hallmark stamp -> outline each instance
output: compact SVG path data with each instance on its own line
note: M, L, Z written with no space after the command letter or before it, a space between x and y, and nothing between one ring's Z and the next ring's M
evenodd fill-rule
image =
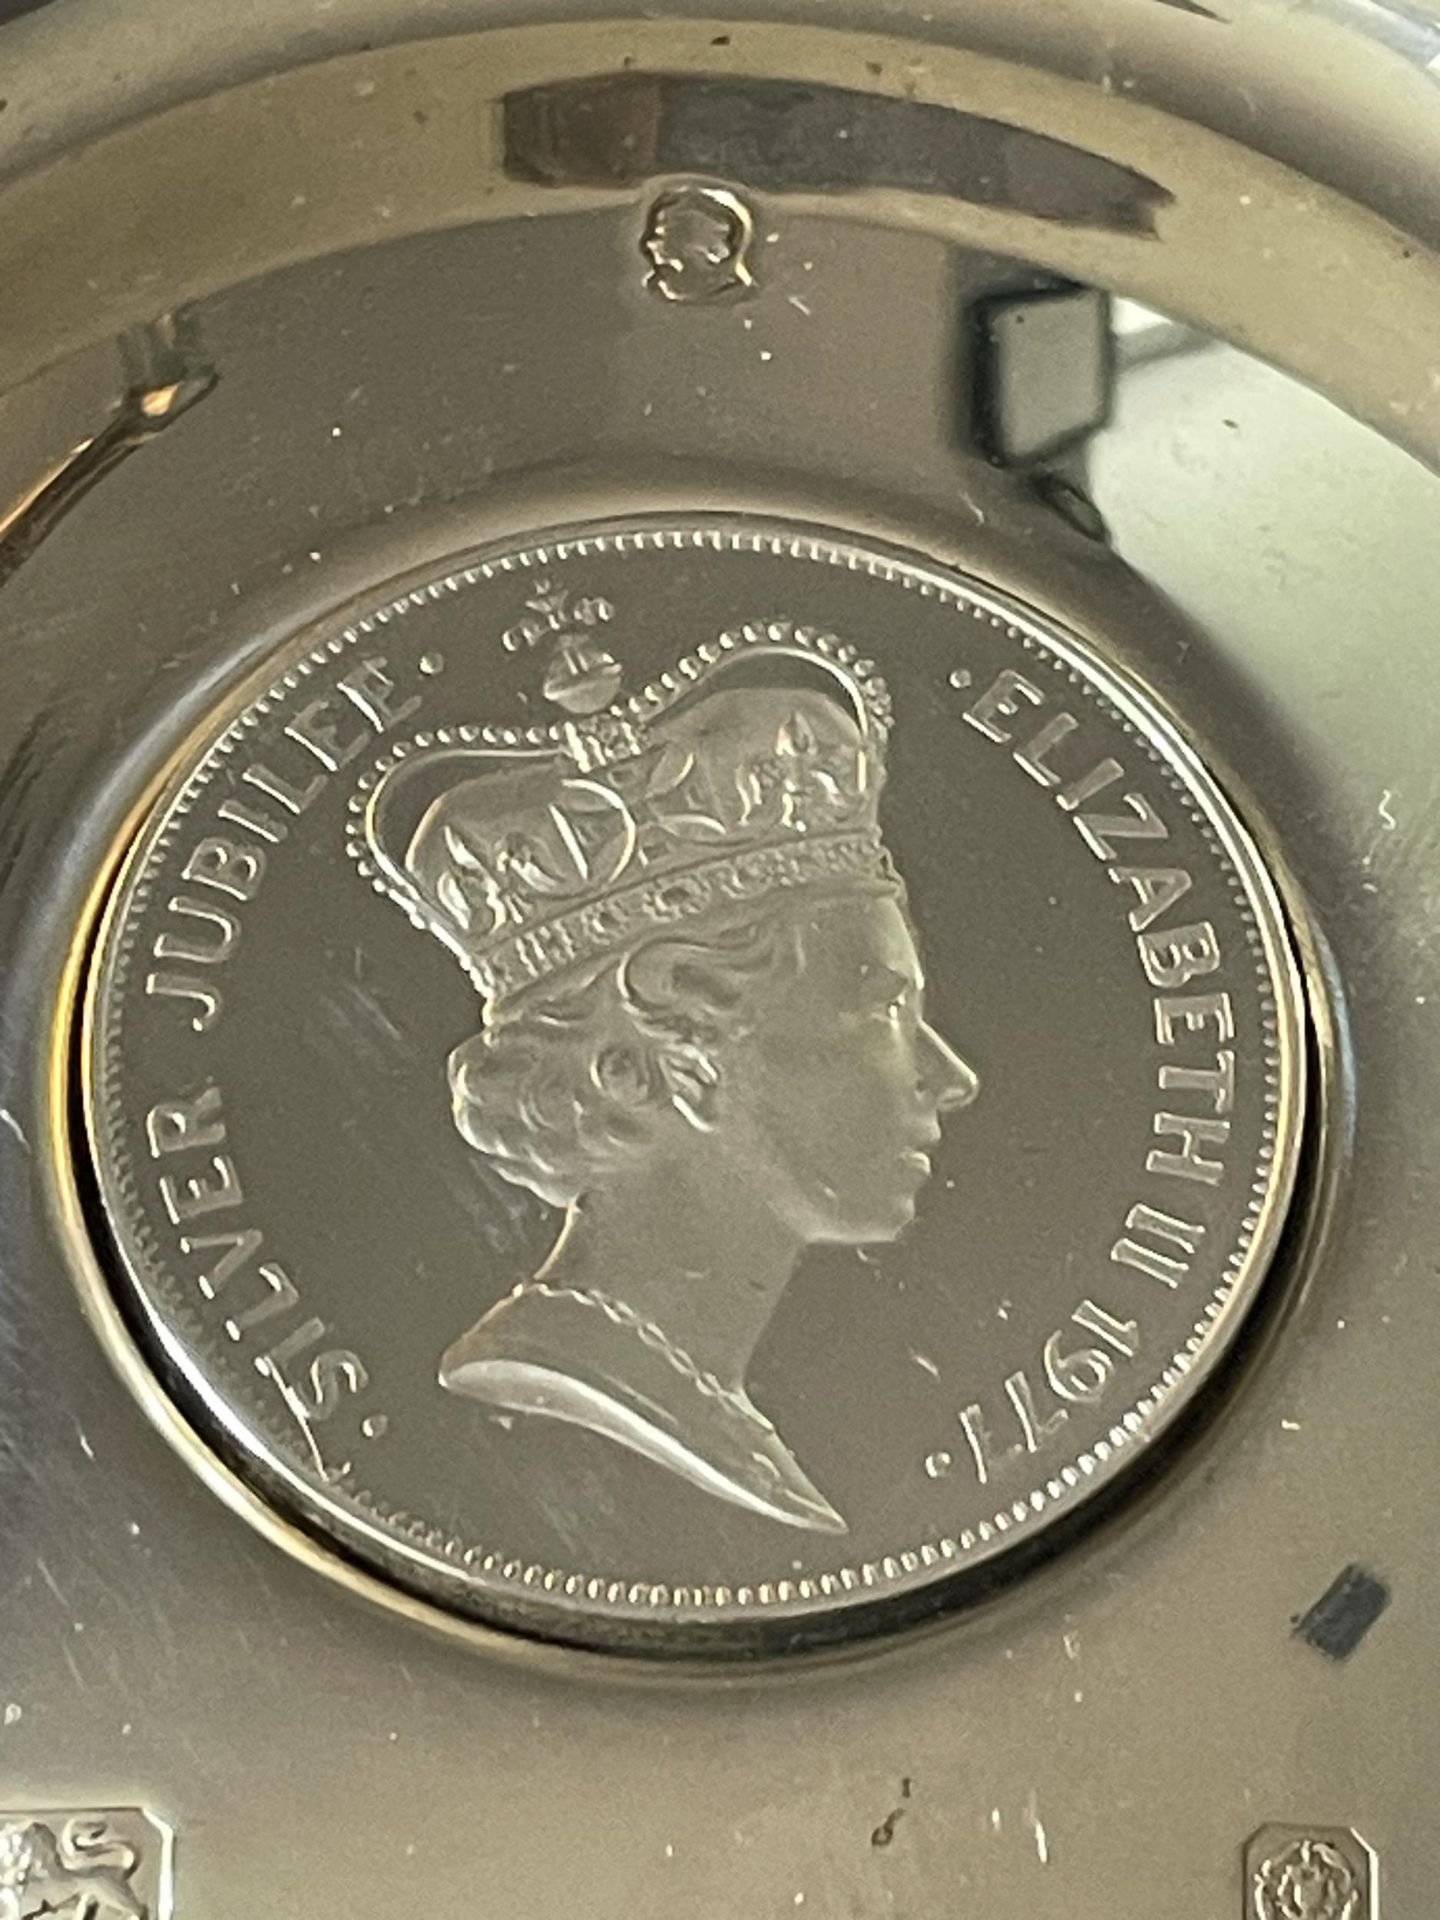
M651 267L645 284L660 297L679 305L742 297L755 286L751 255L754 239L754 217L745 202L727 189L693 184L667 190L653 203L642 245Z
M125 1807L0 1812L0 1920L41 1920L41 1916L64 1915L69 1920L172 1920L173 1837L166 1825L141 1808Z
M1245 1856L1246 1920L1378 1920L1378 1864L1373 1850L1354 1830L1272 1824L1257 1831L1247 1843Z

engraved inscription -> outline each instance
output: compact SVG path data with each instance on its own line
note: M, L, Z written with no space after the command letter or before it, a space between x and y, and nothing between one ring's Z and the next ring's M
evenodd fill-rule
M258 760L242 767L237 778L271 805L263 806L231 791L215 806L215 823L242 828L250 839L208 830L190 847L179 869L189 888L168 898L168 922L150 944L151 957L162 964L146 974L145 993L183 1006L196 1033L209 1033L221 1016L225 1002L220 974L242 946L243 908L259 896L267 867L267 848L282 844L289 832L284 816L300 819L324 791L331 777L418 711L421 696L402 694L384 656L369 656L337 680L333 692L308 702L283 730L282 740L292 742L293 763L277 771Z
M1173 1290L1187 1274L1206 1232L1205 1225L1179 1219L1143 1204L1138 1204L1125 1215L1125 1234L1113 1244L1110 1258L1117 1263L1132 1267Z
M1045 1341L1038 1369L1014 1371L1002 1384L1006 1410L1020 1437L999 1445L982 1405L972 1402L958 1417L980 1485L987 1485L1003 1467L1040 1452L1068 1424L1071 1406L1095 1404L1107 1394L1120 1361L1134 1360L1141 1350L1138 1320L1122 1320L1087 1297L1070 1315L1070 1324L1054 1331ZM956 1456L944 1447L927 1456L926 1471L934 1479L953 1471ZM1077 1339L1075 1328L1094 1337L1090 1345Z
M1151 1172L1215 1186L1224 1175L1224 1162L1212 1154L1229 1139L1230 1125L1226 1120L1192 1119L1166 1111L1155 1114L1153 1128L1156 1136L1178 1139L1179 1147L1152 1148L1146 1157L1146 1168Z
M172 1843L168 1828L138 1807L0 1812L0 1920L38 1920L47 1915L72 1915L77 1920L169 1920L172 1912Z
M326 1320L306 1312L299 1288L279 1261L268 1256L263 1230L219 1217L243 1210L246 1200L240 1175L229 1148L222 1094L216 1085L206 1085L196 1094L158 1102L145 1117L145 1138L157 1172L156 1186L167 1217L179 1231L176 1247L190 1265L192 1281L207 1310L215 1308L227 1339L248 1352L255 1371L270 1383L302 1436L316 1470L329 1482L351 1471L351 1460L329 1457L318 1432L344 1410L354 1416L347 1423L367 1439L380 1437L388 1422L364 1402L371 1375L358 1354L348 1348L324 1344L333 1332Z
M988 741L1008 747L1013 762L1051 794L1114 885L1135 899L1126 916L1145 981L1155 990L1154 1013L1157 1043L1182 1055L1157 1067L1156 1084L1161 1095L1179 1096L1156 1108L1152 1130L1165 1143L1149 1149L1144 1166L1153 1175L1214 1186L1222 1181L1237 1091L1233 1002L1224 988L1187 989L1223 973L1227 960L1212 917L1175 919L1176 910L1195 893L1194 875L1184 865L1134 863L1132 842L1170 842L1172 833L1164 815L1143 790L1124 790L1116 810L1097 811L1088 804L1126 779L1124 764L1107 754L1086 772L1071 775L1069 765L1083 766L1084 724L1067 710L1039 717L1050 705L1047 693L1024 673L1006 668L962 712L963 721Z
M1078 715L1052 710L1049 693L1024 671L1006 667L976 695L970 673L952 674L949 684L971 696L960 717L985 740L1007 749L1013 764L1050 795L1126 902L1125 916L1145 983L1153 990L1154 1044L1169 1055L1156 1066L1157 1105L1143 1156L1144 1173L1165 1186L1181 1181L1204 1190L1222 1186L1237 1094L1236 1027L1233 997L1214 977L1223 975L1226 959L1213 918L1192 916L1197 883L1189 867L1176 863L1135 865L1129 843L1172 841L1167 817L1142 789L1126 787L1126 768L1111 754L1102 755L1084 772L1087 727ZM1100 1402L1116 1372L1116 1354L1130 1358L1138 1348L1140 1320L1107 1317L1072 1375L1052 1334L1040 1366L1009 1373L995 1394L969 1403L958 1415L979 1484L1045 1450L1071 1422L1067 1402ZM1186 1280L1207 1236L1207 1223L1140 1198L1129 1210L1107 1253L1111 1263L1173 1292ZM936 1478L953 1470L954 1453L943 1447L926 1457L925 1472ZM1102 809L1092 804L1114 787L1122 791Z

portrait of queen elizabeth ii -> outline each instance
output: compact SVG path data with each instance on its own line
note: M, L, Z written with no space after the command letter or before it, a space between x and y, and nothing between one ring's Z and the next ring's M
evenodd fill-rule
M619 662L584 638L562 641L544 689L563 717L523 733L464 726L420 736L391 754L358 796L353 848L367 877L463 964L479 996L478 1025L448 1056L453 1120L467 1144L556 1215L555 1245L537 1273L483 1313L438 1359L442 1387L507 1413L570 1423L650 1461L695 1489L792 1527L840 1533L847 1524L746 1391L746 1369L805 1247L817 1243L863 1246L895 1240L912 1220L946 1113L976 1097L977 1074L924 1018L924 977L903 888L879 829L891 703L875 671L829 637L774 621L709 641L646 688L621 697Z

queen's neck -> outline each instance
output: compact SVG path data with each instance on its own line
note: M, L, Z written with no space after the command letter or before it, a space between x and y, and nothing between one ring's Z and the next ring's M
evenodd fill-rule
M743 1181L713 1161L701 1171L692 1164L648 1165L643 1178L618 1176L571 1208L558 1243L536 1279L554 1287L600 1293L629 1307L728 1389L740 1389L748 1363L790 1277L803 1243Z

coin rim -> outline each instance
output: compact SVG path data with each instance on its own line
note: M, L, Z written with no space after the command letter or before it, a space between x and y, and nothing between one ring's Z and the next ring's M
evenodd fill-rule
M91 1170L127 1292L173 1370L242 1457L241 1480L263 1501L289 1497L330 1542L364 1552L392 1577L417 1576L447 1589L444 1600L501 1623L534 1627L537 1608L548 1626L717 1631L778 1621L812 1624L925 1589L989 1565L1122 1480L1136 1453L1175 1425L1228 1353L1270 1270L1277 1242L1289 1220L1304 1142L1307 1081L1305 987L1278 889L1248 827L1162 700L1058 618L951 563L891 539L768 511L675 509L596 518L528 533L518 529L402 577L417 583L395 598L399 582L381 583L337 610L280 645L192 729L134 825L133 838L112 883L85 973L81 1028L81 1093ZM150 1275L127 1236L113 1153L115 1120L104 1099L115 999L127 956L123 927L149 860L184 814L177 807L230 730L263 716L263 705L395 614L433 603L432 589L478 585L492 560L516 572L637 536L664 546L762 541L780 557L849 565L998 626L1112 712L1180 796L1221 860L1259 937L1274 1026L1267 1038L1273 1137L1269 1177L1246 1244L1238 1243L1206 1320L1191 1330L1191 1358L1178 1354L1101 1438L1038 1487L938 1549L932 1542L847 1569L717 1588L589 1576L502 1560L453 1538L399 1519L369 1494L369 1509L340 1504L268 1445L264 1410L250 1409L255 1426L202 1368L203 1357L160 1312L165 1293L179 1287L159 1261ZM137 1203L128 1234L146 1225Z

